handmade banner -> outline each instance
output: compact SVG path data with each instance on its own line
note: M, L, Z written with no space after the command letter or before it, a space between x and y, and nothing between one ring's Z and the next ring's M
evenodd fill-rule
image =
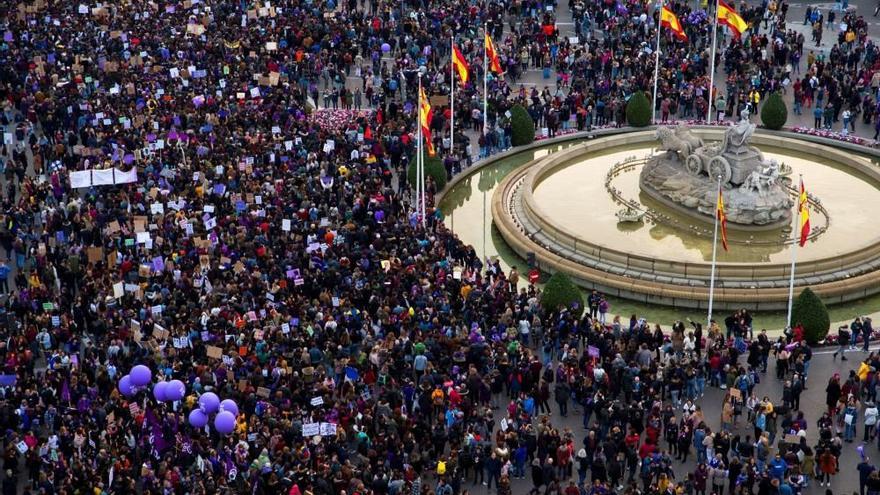
M137 172L135 168L125 171L115 168L107 169L79 171L71 171L69 176L71 187L75 189L106 185L117 185L137 182Z

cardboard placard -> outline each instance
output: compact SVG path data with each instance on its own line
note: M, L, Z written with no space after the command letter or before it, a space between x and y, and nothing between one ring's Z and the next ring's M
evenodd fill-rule
M217 359L221 359L222 357L222 350L220 347L214 346L207 346L207 353L208 357L214 358Z
M104 256L103 249L99 247L88 247L87 252L88 260L90 264L97 263L103 260Z
M270 391L268 388L264 387L258 387L256 393L256 395L260 397L267 398L270 396Z
M429 97L431 107L438 106L449 106L449 96L445 95L438 95Z
M191 24L187 24L186 32L193 35L198 36L202 35L205 31L205 27L201 24L193 23Z

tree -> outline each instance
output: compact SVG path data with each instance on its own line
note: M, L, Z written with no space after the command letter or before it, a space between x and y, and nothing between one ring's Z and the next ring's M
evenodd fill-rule
M786 106L779 91L773 93L768 97L761 110L761 119L764 127L773 130L780 130L786 123L788 114Z
M651 104L643 91L638 91L630 97L626 107L626 119L630 126L637 127L643 127L648 126L651 122L652 113L651 108Z
M575 316L580 317L584 311L584 307L582 294L580 290L571 280L567 275L561 272L557 272L551 276L546 284L541 295L540 303L545 312L552 312L557 310L560 305L567 307Z
M830 318L826 306L818 296L807 286L798 296L793 303L792 308L792 322L795 326L799 324L803 326L804 330L804 336L808 343L814 344L824 339L828 333L830 325Z
M445 186L447 182L447 172L438 154L432 157L423 152L425 177L432 177L437 187L438 191L442 190ZM414 186L416 185L417 175L415 159L415 154L409 166L407 174L409 183Z
M527 110L520 105L515 105L510 109L511 115L510 119L512 135L511 136L511 142L512 146L518 146L530 144L534 141L535 135L535 124Z

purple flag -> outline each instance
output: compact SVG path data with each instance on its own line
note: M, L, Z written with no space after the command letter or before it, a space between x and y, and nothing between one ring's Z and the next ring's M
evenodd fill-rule
M62 386L61 393L60 393L62 401L69 402L71 399L69 387L69 383L68 380L65 380Z
M233 461L231 455L227 455L225 462L225 469L226 473L227 481L233 481L237 478L238 470Z
M145 412L145 425L148 429L148 441L151 446L151 452L157 459L161 457L161 453L167 448L167 443L164 437L162 426L152 409L148 408Z

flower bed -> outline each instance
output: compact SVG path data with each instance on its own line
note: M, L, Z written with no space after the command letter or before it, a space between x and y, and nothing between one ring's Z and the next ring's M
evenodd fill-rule
M321 128L330 132L336 132L344 130L359 119L363 119L372 120L375 112L371 109L361 110L333 109L322 108L315 111L308 115L308 121L321 127Z
M866 146L872 146L877 142L872 139L864 138L850 134L845 134L824 129L817 129L809 127L793 127L783 129L795 133L808 135L837 140L849 143Z

